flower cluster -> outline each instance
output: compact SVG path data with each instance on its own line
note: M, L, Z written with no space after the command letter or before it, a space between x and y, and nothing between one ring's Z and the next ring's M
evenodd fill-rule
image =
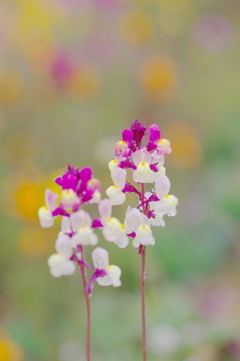
M133 246L141 250L141 246L151 245L155 245L155 240L152 234L151 226L165 226L163 215L176 216L176 207L178 203L178 199L173 195L169 195L170 187L170 181L166 174L164 163L164 156L171 152L170 142L166 139L162 139L159 128L155 123L148 128L148 134L149 138L144 147L141 146L143 139L147 132L147 128L141 124L136 120L129 129L125 129L122 134L122 140L116 143L115 148L115 159L109 162L109 167L114 185L108 188L106 192L109 198L111 205L120 205L124 203L126 199L126 193L136 193L139 205L135 208L128 207L123 227L118 220L118 222L113 219L109 223L107 228L111 229L113 234L121 234L121 239L124 239L124 247L128 242L126 239L127 235L133 237ZM145 192L145 183L154 183L155 187L150 192ZM130 170L134 184L127 181L127 170ZM119 243L123 246L118 239Z
M97 179L92 177L92 169L87 167L80 169L68 166L67 171L54 181L61 187L61 195L59 200L59 195L47 189L45 195L45 200L46 206L40 208L38 213L41 226L45 228L53 226L55 218L61 216L61 230L55 243L56 253L49 257L48 262L52 276L57 277L64 275L70 275L75 272L77 263L82 273L82 267L93 268L94 271L87 287L88 294L91 294L92 285L95 280L101 285L107 286L109 285L120 286L120 281L121 271L119 267L109 265L108 256L108 252L99 246L93 251L92 256L94 267L89 266L85 261L83 247L89 245L94 246L98 244L99 240L95 232L95 228L101 228L107 240L115 242L116 237L112 233L107 224L108 220L111 216L111 205L108 199L101 200L100 187L100 183ZM92 204L97 202L99 210L99 218L92 219L89 213L82 209L83 204ZM121 238L119 242L125 243L127 241Z

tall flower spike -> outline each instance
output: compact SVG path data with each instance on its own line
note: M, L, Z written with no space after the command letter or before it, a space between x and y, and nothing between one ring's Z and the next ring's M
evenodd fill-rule
M107 193L110 199L112 205L122 204L124 200L121 193L135 193L138 199L138 204L137 208L132 208L128 207L123 227L126 235L133 238L133 246L138 248L138 252L141 256L141 293L142 315L142 347L143 361L147 361L146 350L146 336L145 283L145 270L146 246L155 244L155 240L152 234L151 226L165 226L165 222L162 217L166 215L171 216L176 215L176 208L178 201L175 196L169 195L170 187L170 181L166 175L166 171L164 167L164 155L171 152L170 142L166 139L161 139L161 133L157 124L152 124L148 129L148 134L149 138L146 147L141 147L143 138L146 134L146 127L136 120L129 129L125 129L122 134L122 141L118 142L115 148L115 153L116 159L109 163L109 167L114 184L113 187L108 188ZM108 220L102 220L103 225L103 232L108 240L115 236L119 227L119 221L113 218L108 208ZM155 183L155 188L150 192L145 192L145 183ZM136 184L132 184L126 180L127 172L127 168L132 174L132 179Z

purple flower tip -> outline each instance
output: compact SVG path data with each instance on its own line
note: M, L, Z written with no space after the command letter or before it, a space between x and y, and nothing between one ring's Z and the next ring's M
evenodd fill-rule
M141 145L141 141L143 137L146 133L146 127L143 125L137 120L135 120L135 121L131 126L130 128L133 134L133 142L135 146L136 149L140 149Z
M148 128L149 138L149 142L146 147L148 151L152 151L152 150L156 149L158 141L160 140L161 136L161 134L158 125L154 124Z
M103 226L100 220L98 219L94 219L92 222L92 226L90 227L95 228L99 228L103 227Z

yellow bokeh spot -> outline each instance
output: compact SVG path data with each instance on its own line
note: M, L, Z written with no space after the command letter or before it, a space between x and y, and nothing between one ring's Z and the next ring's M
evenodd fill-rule
M98 90L100 81L99 76L96 71L95 69L88 67L84 67L75 73L73 75L69 80L68 83L68 88L70 95L71 95L75 98L82 101L87 101L93 98Z
M172 96L175 91L176 87L177 77L175 66L171 60L160 56L155 56L147 59L142 63L139 70L139 74L140 82L143 88L149 97L156 101L164 101L168 100Z
M112 218L110 218L109 217L108 222L111 222L112 220Z
M50 252L50 245L52 250L52 243L48 241L45 232L39 227L28 227L30 228L26 228L20 232L18 242L19 248L22 253L26 256L29 257L35 257L40 256L44 254L49 250Z
M28 220L38 220L38 209L44 205L44 192L45 190L42 184L32 181L25 180L27 181L22 181L18 184L13 192L13 198L17 212L22 216Z
M118 162L116 159L112 161L115 163L119 163Z
M24 357L24 354L22 348L16 343L11 340L5 339L0 339L0 360L5 361L22 361Z
M108 269L111 269L112 267L112 265L110 265L109 264Z
M194 130L190 124L186 122L174 122L170 124L165 128L165 133L171 141L171 145L172 151L171 156L168 158L178 167L184 169L192 168L196 166L201 162L203 155L203 149L200 143Z
M22 98L24 93L24 86L22 76L14 69L6 69L0 73L0 104L8 105L12 105L19 102Z
M120 223L120 225L121 229L125 230L125 229L124 225Z
M144 225L140 227L143 229L145 229L147 227Z
M140 162L141 166L146 166L148 164L146 162L142 162L141 164Z
M153 35L153 24L150 16L145 13L140 11L135 10L126 14L122 19L120 25L120 31L125 41L131 44L136 45L143 45L147 43L152 39Z
M53 32L54 28L59 22L62 18L62 14L56 6L52 6L50 2L45 1L41 0L16 0L18 7L18 13L15 32L16 40L21 44L25 45L33 42L37 40L48 40L51 36Z

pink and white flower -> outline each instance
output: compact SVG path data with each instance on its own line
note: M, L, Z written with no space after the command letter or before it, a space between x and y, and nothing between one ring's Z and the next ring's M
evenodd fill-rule
M119 248L124 248L128 245L129 241L124 225L120 223L120 221L116 218L111 216L112 214L112 207L110 202L107 198L102 200L99 204L99 211L101 222L103 226L102 230L104 238L108 241L110 242L114 242Z
M40 225L44 228L48 228L53 226L54 222L54 218L52 214L52 212L56 209L57 205L58 194L57 194L53 192L49 189L46 189L45 194L45 202L46 206L45 207L41 207L38 211L39 221L40 219Z
M72 255L72 248L70 244L70 238L67 234L63 234L58 237L55 246L57 253L56 253L52 255L48 258L48 264L50 268L50 272L52 276L57 278L63 275L70 275L74 273L76 269L75 263L69 259Z
M97 283L102 286L107 286L112 285L113 287L117 287L121 286L121 279L120 281L121 274L121 270L118 266L114 265L109 265L109 257L108 252L104 249L100 247L96 247L92 253L92 258L95 269L102 270L104 270L106 274L103 276L96 279Z

